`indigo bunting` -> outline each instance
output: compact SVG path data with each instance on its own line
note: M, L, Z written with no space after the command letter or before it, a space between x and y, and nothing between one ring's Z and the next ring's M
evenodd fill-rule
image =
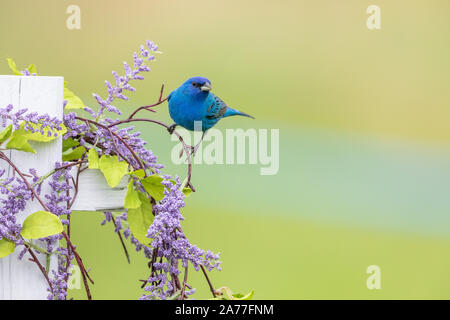
M234 109L228 107L226 103L216 96L211 91L211 83L207 78L201 77L193 77L188 80L170 94L168 98L169 104L169 113L175 124L170 127L169 132L172 133L176 126L179 125L191 131L201 129L204 133L209 129L216 125L221 118L238 115L249 117L254 119L254 117ZM201 122L201 127L194 126L194 122Z

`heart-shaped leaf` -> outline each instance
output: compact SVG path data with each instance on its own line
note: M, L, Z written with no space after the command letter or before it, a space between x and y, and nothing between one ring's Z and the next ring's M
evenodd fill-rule
M14 252L15 248L15 243L4 238L0 240L0 258L1 258L5 257Z
M22 237L26 239L38 239L43 238L61 233L63 230L63 226L59 218L55 215L49 212L45 211L38 211L28 216L24 221L21 233Z
M142 244L148 244L150 241L150 239L146 237L146 235L150 226L153 222L154 218L152 210L152 205L149 199L143 193L138 191L138 197L141 202L141 206L135 209L128 209L127 216L127 221L129 224L130 230L135 238Z
M99 169L99 156L96 150L92 148L91 148L88 153L88 157L89 169Z
M138 192L134 189L133 181L130 181L128 185L127 193L126 195L124 204L124 208L129 209L136 209L140 207L141 205L141 201L140 201Z
M120 182L122 178L128 171L128 163L124 161L119 161L117 156L113 156L105 155L100 158L99 167L106 179L109 186L113 188L117 186Z
M164 197L164 192L165 188L161 183L164 179L161 177L157 175L153 175L145 178L146 179L141 180L141 182L146 191L157 201L161 201Z

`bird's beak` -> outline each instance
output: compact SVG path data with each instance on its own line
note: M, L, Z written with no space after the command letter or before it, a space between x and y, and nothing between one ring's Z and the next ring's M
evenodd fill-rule
M210 84L209 83L205 83L201 88L201 92L202 91L208 92L212 89Z

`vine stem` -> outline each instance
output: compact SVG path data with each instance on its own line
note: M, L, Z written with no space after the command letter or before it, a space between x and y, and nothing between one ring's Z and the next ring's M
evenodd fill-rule
M202 265L200 266L205 277L207 281L211 292L213 296L213 298L216 298L216 295L215 290L207 274L205 267Z
M52 175L56 173L57 171L69 168L76 165L84 163L86 161L81 160L80 161L67 164L57 168L49 172L45 175L43 176L37 181L32 185L33 187L41 183ZM25 174L24 175L25 177Z
M29 244L25 244L26 247L28 252L29 252L32 257L30 260L36 263L41 272L44 276L49 286L50 291L53 295L54 294L52 285L50 280L46 271L42 265L39 261L36 256L32 250L28 245Z
M188 274L188 265L186 265L185 270L185 272L183 284L180 297L181 297L181 300L184 300L185 298L185 290L187 282Z
M131 261L130 263L130 257L124 241L121 233L119 229L117 233L119 238L119 239L124 250L125 255L126 255L127 260L130 265ZM115 229L117 226L116 227L116 222L113 215L112 217L112 221L114 225Z
M142 106L138 108L129 116L129 120L133 118L138 112L142 110L147 110L149 111L156 112L150 109L163 103L168 100L168 96L164 99L162 99L164 88L164 84L162 84L162 85L159 98L157 102L151 105L143 106Z

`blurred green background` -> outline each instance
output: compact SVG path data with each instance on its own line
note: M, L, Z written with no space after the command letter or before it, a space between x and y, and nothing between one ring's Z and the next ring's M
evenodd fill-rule
M255 128L280 129L280 170L276 176L260 176L259 165L198 165L194 167L193 182L198 192L187 198L185 231L194 244L222 253L223 271L210 274L215 287L227 285L236 292L255 290L256 299L387 299L450 298L450 128L450 84L449 1L422 1L300 0L267 1L241 0L188 1L46 0L2 0L0 4L0 74L9 74L5 59L12 56L21 68L35 62L41 75L62 75L90 107L95 105L91 92L105 95L104 79L111 80L111 70L122 71L122 61L131 61L132 54L147 38L156 41L162 52L144 81L136 84L137 91L129 102L118 104L126 114L137 106L156 101L162 82L170 92L190 76L202 75L212 80L213 91L229 104L255 116L257 120L230 118L221 122L217 128ZM92 293L96 299L137 299L142 293L137 280L147 277L148 271L142 254L132 253L132 265L127 264L112 225L101 227L102 215L95 213L76 213L73 219L73 237L95 280ZM164 172L185 175L185 167L171 164L170 152L174 144L166 133L158 127L140 125L139 129L166 168ZM381 30L368 30L366 8L373 3L381 7ZM66 9L71 3L81 7L81 30L68 30ZM381 267L381 290L368 290L366 269L370 264ZM208 287L201 275L191 273L191 282L198 290L196 299L209 298ZM152 117L169 122L166 104ZM86 298L82 290L71 290L73 298Z

